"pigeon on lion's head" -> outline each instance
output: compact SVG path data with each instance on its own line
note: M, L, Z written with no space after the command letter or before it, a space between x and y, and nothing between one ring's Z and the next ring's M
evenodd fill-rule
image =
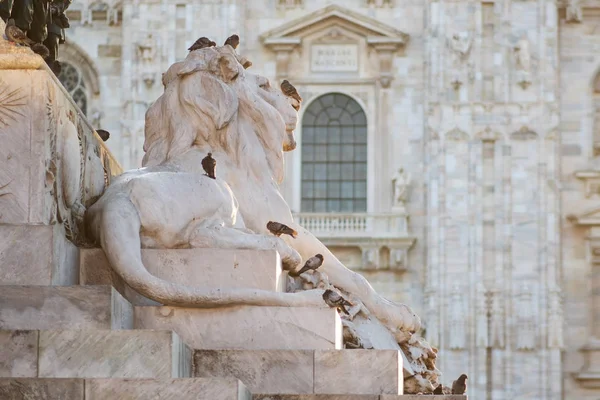
M190 52L185 60L175 64L163 75L164 93L147 111L144 149L146 153L143 162L144 166L158 165L182 154L194 146L205 147L214 153L223 152L229 158L259 176L265 174L265 170L270 171L270 176L279 184L283 178L283 152L293 150L296 146L294 135L301 98L284 94L279 88L272 87L268 79L246 71L240 63L239 58L231 46L204 48ZM259 163L256 154L261 154ZM246 151L249 147L254 151Z

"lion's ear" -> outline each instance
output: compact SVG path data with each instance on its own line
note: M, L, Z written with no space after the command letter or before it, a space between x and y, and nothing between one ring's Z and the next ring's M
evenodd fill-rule
M229 54L224 54L219 58L218 63L221 73L222 78L223 76L223 81L228 83L233 81L238 78L240 72L239 68L239 64L236 58Z

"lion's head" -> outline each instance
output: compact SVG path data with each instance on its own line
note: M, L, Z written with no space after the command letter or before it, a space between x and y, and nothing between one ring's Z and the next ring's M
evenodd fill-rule
M283 178L283 151L293 150L296 146L294 132L298 119L297 114L301 99L297 96L286 95L278 88L271 87L268 79L245 70L239 61L239 57L231 46L209 47L190 52L186 59L171 66L163 76L164 93L149 109L146 114L144 166L157 165L173 159L195 146L225 152L243 168L256 170L263 175L266 161L275 181L280 182Z

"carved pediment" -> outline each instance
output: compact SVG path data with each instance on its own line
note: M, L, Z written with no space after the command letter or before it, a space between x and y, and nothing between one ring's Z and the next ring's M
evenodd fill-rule
M396 53L405 46L409 38L407 34L369 17L336 5L330 5L264 33L260 37L265 46L276 53L277 77L284 78L288 76L292 52L306 52L311 55L304 58L312 60L309 73L334 72L360 73L360 54L364 59L372 52L376 57L374 66L379 69L379 76L375 75L383 87L389 87L393 77L392 71L393 59Z
M264 44L270 47L274 45L281 44L300 43L302 38L315 32L325 30L336 25L366 38L368 43L383 43L394 44L401 47L407 43L409 35L380 22L374 19L350 10L337 5L331 5L322 9L315 11L297 19L291 21L279 27L264 33L260 37Z

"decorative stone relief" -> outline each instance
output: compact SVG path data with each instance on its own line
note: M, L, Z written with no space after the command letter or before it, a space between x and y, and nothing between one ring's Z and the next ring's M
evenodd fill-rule
M517 42L513 48L514 54L514 66L516 81L523 89L527 89L531 83L531 65L530 42L524 34Z
M457 90L465 83L467 78L472 81L473 77L473 66L470 60L471 51L473 39L473 34L467 31L466 31L452 33L447 39L447 45L450 51L451 69L451 83L454 89Z
M579 0L568 0L566 7L566 22L571 23L581 23L583 18L582 14L582 8Z
M404 249L396 249L392 248L390 251L390 268L397 270L401 270L406 269L407 265L407 249L403 248Z
M505 317L504 298L500 290L495 289L490 294L491 299L490 304L491 313L490 324L490 332L491 346L495 348L504 348L505 344Z
M375 269L379 267L379 248L377 247L362 248L362 262L363 268L368 269Z
M155 82L155 75L154 67L157 51L157 43L152 34L148 34L144 39L136 43L137 56L140 64L141 75L142 79L148 88L151 88Z
M303 0L277 0L277 4L279 8L288 9L298 8L303 6Z
M26 106L26 98L25 94L21 93L21 87L12 87L7 83L0 79L0 127L5 128L16 122L25 115L22 109Z
M592 170L585 171L576 171L574 176L584 182L584 188L585 198L591 198L589 197L600 195L600 171Z
M476 304L476 347L488 348L488 295L483 284L480 282L477 286L476 297L477 295Z
M554 286L548 292L548 313L547 317L548 321L548 347L561 349L564 347L563 326L563 303L562 292L559 287Z
M516 323L514 327L515 339L515 346L517 350L528 351L534 350L536 346L537 335L536 330L535 312L533 308L533 301L531 289L528 284L522 284L518 287L515 299L515 307Z
M366 5L370 7L379 7L377 8L384 7L393 7L393 0L366 0Z
M448 317L449 321L449 348L453 350L461 350L466 348L466 327L467 323L465 291L457 284L455 284L450 294L450 300Z

